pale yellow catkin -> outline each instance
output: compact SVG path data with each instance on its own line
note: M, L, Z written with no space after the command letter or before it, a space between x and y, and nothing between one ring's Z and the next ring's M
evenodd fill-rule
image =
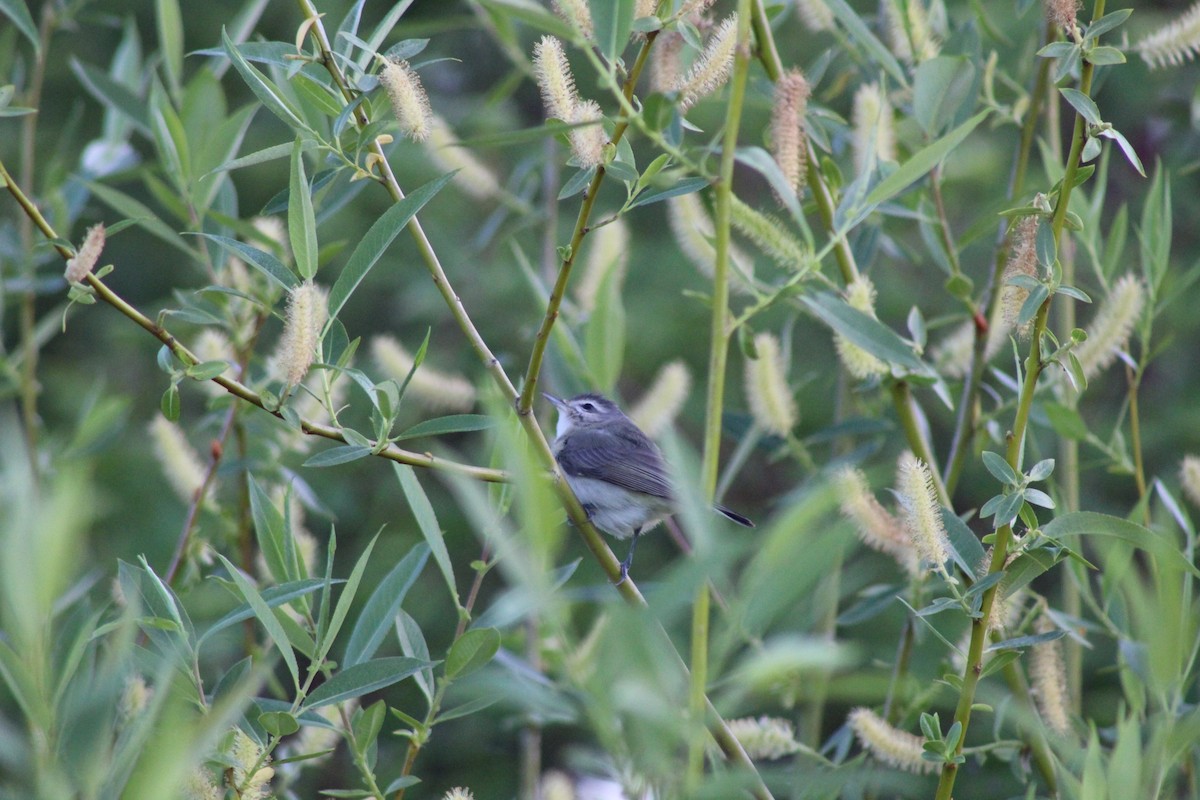
M428 97L419 78L407 61L386 59L378 77L385 89L402 132L414 141L424 141L430 134L432 126L432 112Z
M1069 702L1061 639L1040 643L1032 648L1030 674L1035 699L1041 717L1050 729L1061 735L1069 734L1071 728L1068 708ZM1042 614L1035 623L1035 633L1042 634L1057 630L1052 621Z
M797 752L802 748L795 738L795 732L790 722L781 718L762 716L757 718L751 717L729 720L728 728L752 760L775 760Z
M927 464L909 452L905 452L899 459L896 490L902 501L904 523L913 545L923 562L936 571L944 571L944 564L949 558L949 542L941 516L940 506L934 489L932 475Z
M324 289L309 280L291 290L283 334L278 349L277 362L281 377L289 388L299 384L316 358L322 330L328 317L327 295Z
M780 436L788 436L797 422L798 410L795 398L787 383L786 368L778 339L774 334L764 332L756 335L753 342L758 357L745 360L745 392L755 422L765 431Z
M88 228L83 242L73 258L67 260L64 276L69 283L75 283L83 281L94 269L102 253L106 238L106 229L104 223L98 223Z
M840 360L848 372L857 379L864 380L888 373L888 367L885 362L852 342L839 332L835 337L835 347ZM868 277L861 275L849 283L842 294L849 306L875 319L875 289Z
M490 168L463 146L447 122L437 115L432 115L430 136L424 144L426 152L435 166L445 172L456 171L453 181L455 186L473 198L482 200L494 197L500 193L500 182Z
M796 68L784 73L775 84L770 127L770 134L772 153L776 163L793 191L799 191L804 182L807 150L805 127L805 117L811 89L802 72Z
M835 29L835 18L833 12L823 0L797 0L796 7L800 19L809 30L816 32Z
M902 522L884 508L871 492L865 475L860 471L851 467L844 467L834 474L833 483L839 499L841 512L854 526L863 543L875 550L892 556L909 575L914 577L920 574L920 561Z
M1194 455L1188 455L1183 458L1180 468L1180 483L1185 494L1195 505L1200 506L1200 456Z
M1138 51L1144 61L1153 68L1161 68L1169 66L1178 66L1193 59L1200 51L1200 2L1197 2L1172 22L1146 36L1135 45L1134 49Z
M849 714L849 724L861 746L876 759L893 767L917 774L931 773L937 769L937 765L922 758L924 740L920 737L895 728L870 709L858 707Z
M150 424L149 431L153 449L165 476L179 498L186 503L191 503L204 482L207 470L204 464L179 427L162 416L156 416Z
M594 26L587 0L553 0L553 7L561 18L589 39L593 38Z
M542 37L534 47L534 71L545 108L550 117L570 123L575 115L575 108L578 102L574 79L561 42L555 37L547 35Z
M686 400L691 387L691 375L683 361L674 361L663 367L651 386L631 410L629 416L645 433L653 438L664 432L674 421Z
M725 84L732 72L737 35L737 18L735 13L724 20L717 28L710 38L704 50L676 87L679 93L681 110L686 111L702 98L714 92Z
M585 168L600 165L604 160L604 149L608 139L602 123L603 115L600 106L594 100L586 100L576 104L569 121L576 126L569 131L568 136L573 154L579 165Z
M1136 324L1141 316L1145 301L1145 293L1143 283L1132 274L1126 274L1114 283L1091 323L1086 329L1087 339L1074 350L1086 377L1090 380L1114 362L1125 347Z
M861 175L872 162L872 154L876 163L896 160L896 144L892 106L878 83L870 83L860 87L854 97L852 117L853 123L852 143L856 173Z

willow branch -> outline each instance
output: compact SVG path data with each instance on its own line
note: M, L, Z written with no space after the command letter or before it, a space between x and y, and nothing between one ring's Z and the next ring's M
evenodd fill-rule
M1039 378L1045 368L1041 354L1041 337L1046 328L1052 295L1040 307L1035 318L1030 347L1013 428L1008 437L1006 457L1010 467L1020 474L1024 439ZM972 621L971 636L961 692L954 720L962 724L962 732L956 752L961 754L982 669L982 654L998 585L993 585L984 592L979 616ZM1076 114L1071 146L1066 162L1060 190L1052 221L1055 243L1059 242L1065 222L1066 212L1088 134L1086 122L1081 115ZM989 575L1003 570L1013 535L1012 524L1006 524L997 531L994 548L988 571ZM958 764L946 763L942 770L935 800L950 800L958 769ZM1089 95L1094 73L1094 66L1085 60L1081 69L1080 92ZM1104 14L1105 0L1096 0L1092 19L1097 19Z
M530 413L543 361L553 327L558 317L560 308L574 263L589 229L588 224L594 207L595 199L607 174L606 167L602 164L597 169L585 192L570 241L565 249L541 325L535 337L517 406L518 413L525 417ZM630 103L637 82L647 61L650 50L657 36L656 31L648 34L623 85L622 92L626 104ZM626 117L616 123L610 142L612 147L616 147L624 136L630 123Z

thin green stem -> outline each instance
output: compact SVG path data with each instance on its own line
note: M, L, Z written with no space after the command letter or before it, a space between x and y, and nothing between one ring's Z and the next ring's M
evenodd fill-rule
M1139 396L1141 373L1126 364L1126 372L1128 388L1130 442L1134 463L1134 476L1140 502L1143 509L1143 524L1148 527L1152 524L1150 504L1146 501L1148 491L1145 474L1144 459L1140 427Z
M718 182L715 187L714 225L716 254L713 280L705 427L701 473L701 488L707 500L714 499L719 472L720 442L730 330L729 277L733 195L732 185L738 137L744 105L750 64L750 0L740 0L738 5L737 42L725 120ZM693 605L690 710L694 719L700 719L705 709L708 668L710 590L706 580L698 587ZM704 740L698 736L692 736L689 742L687 779L689 790L700 786L703 770Z
M1047 298L1038 311L1034 321L1033 332L1013 428L1008 437L1006 457L1011 468L1020 473L1026 431L1039 378L1046 365L1042 362L1041 337L1046 328L1051 298ZM957 750L961 754L982 669L982 655L988 627L998 586L993 584L983 595L979 617L972 620L970 646L954 721L961 723L962 733ZM1080 156L1087 137L1086 121L1077 114L1069 154L1066 162L1057 204L1052 219L1053 231L1056 243L1060 240L1071 193L1080 163ZM989 575L1003 570L1014 533L1010 523L998 529L988 571ZM948 763L942 769L935 800L950 800L959 765ZM1081 72L1080 91L1089 95L1094 71L1090 63L1084 62ZM1096 0L1092 19L1103 16L1105 0Z
M596 197L607 173L606 168L602 164L597 169L584 195L571 238L565 249L542 323L535 337L517 406L518 413L524 417L530 414L536 391L541 368L552 330L557 318L575 260L585 237L589 231L588 223L591 217ZM646 36L623 87L622 95L627 104L632 97L636 84L647 61L650 50L657 36L657 31ZM616 148L629 127L628 119L621 119L615 124L610 146Z
M39 353L36 311L36 261L34 255L32 226L29 217L21 217L18 227L24 258L23 264L23 276L26 287L21 296L19 311L19 326L22 356L19 391L22 423L32 475L35 481L40 473L37 451L40 423L38 409L39 386L37 376ZM22 120L20 149L21 163L21 184L32 185L36 168L36 145L41 101L51 36L57 25L58 17L54 4L46 3L43 7L39 27L39 53L35 56L26 103L35 110Z

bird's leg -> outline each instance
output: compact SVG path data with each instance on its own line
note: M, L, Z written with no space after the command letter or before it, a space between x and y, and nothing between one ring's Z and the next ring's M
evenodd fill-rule
M625 559L620 565L620 577L616 585L619 585L627 579L629 569L632 563L636 543L641 532L641 528L636 528L633 533L629 550Z

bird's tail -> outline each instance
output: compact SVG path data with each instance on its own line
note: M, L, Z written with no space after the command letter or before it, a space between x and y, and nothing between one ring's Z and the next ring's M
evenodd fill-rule
M721 505L717 504L713 509L739 525L749 528L755 527L755 523L748 518L732 510Z

